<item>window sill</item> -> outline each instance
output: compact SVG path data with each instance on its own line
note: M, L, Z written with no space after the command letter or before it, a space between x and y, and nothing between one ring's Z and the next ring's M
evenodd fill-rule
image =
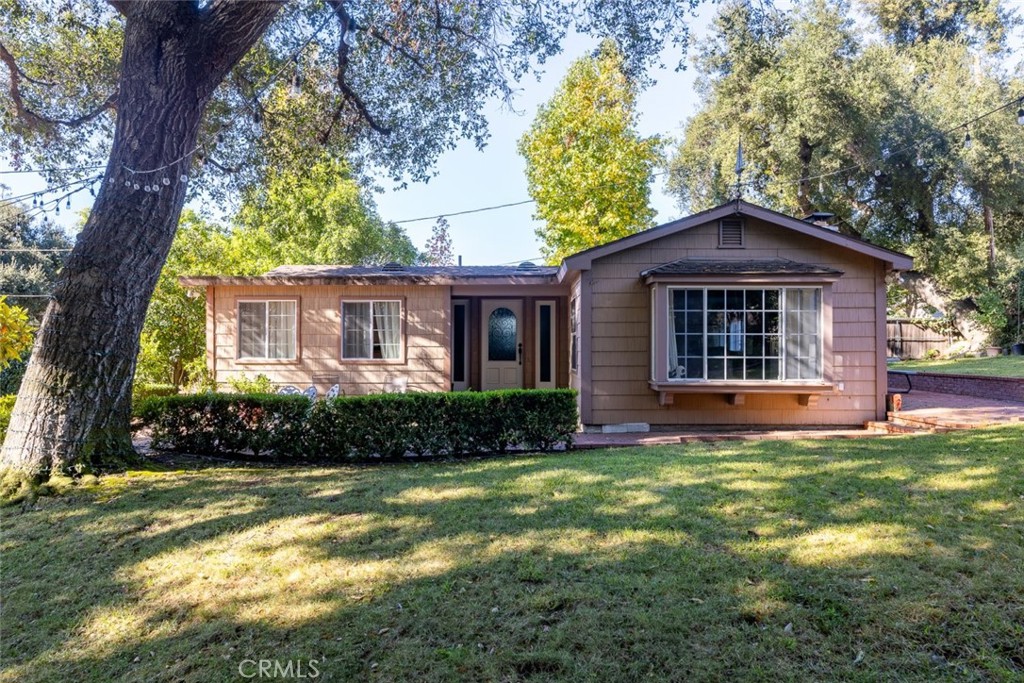
M744 405L746 394L772 394L797 395L800 406L815 407L819 394L832 393L836 386L823 382L802 383L798 382L772 382L688 381L649 381L650 388L658 393L660 406L672 405L675 394L723 394L730 405Z
M300 364L302 359L298 358L281 359L269 358L250 358L238 358L234 361L236 365L277 365Z

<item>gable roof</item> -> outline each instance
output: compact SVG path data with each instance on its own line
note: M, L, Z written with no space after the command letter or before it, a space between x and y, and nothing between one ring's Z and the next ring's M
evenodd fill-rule
M912 268L912 258L905 254L878 246L864 240L854 237L756 205L740 200L735 200L701 212L601 245L571 255L563 261L558 277L563 279L567 272L590 269L594 260L674 234L730 216L739 215L753 217L838 246L882 260L890 270L908 270Z

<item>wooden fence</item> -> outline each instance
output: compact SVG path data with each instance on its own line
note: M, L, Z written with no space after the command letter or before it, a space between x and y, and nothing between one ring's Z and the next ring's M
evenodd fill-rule
M929 350L934 349L942 353L956 340L953 336L949 336L923 326L913 319L901 318L887 319L887 352L890 357L899 357L905 359L922 359Z

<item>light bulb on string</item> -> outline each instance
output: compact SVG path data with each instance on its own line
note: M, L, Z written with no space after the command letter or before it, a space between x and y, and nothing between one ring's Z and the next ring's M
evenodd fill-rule
M356 32L359 28L357 23L352 17L349 20L342 38L343 42L350 48L356 48L358 44L358 40Z
M877 168L874 171L874 175L876 178L881 176L883 174L882 173L881 169Z
M169 186L171 182L169 178L165 176L162 180L162 184L165 186Z
M848 188L853 188L856 184L854 179L852 177L848 179L847 184Z
M919 168L923 167L925 163L923 158L919 152L916 157L915 164Z
M70 194L66 202L66 207L65 205L66 210L70 210L71 206L70 198Z
M140 185L138 183L134 183L133 185L132 183L132 188L137 191L138 190L140 189Z
M1020 102L1020 106L1017 112L1017 124L1024 126L1024 98L1022 98Z
M971 149L973 143L971 135L969 129L965 135L963 145L964 149Z

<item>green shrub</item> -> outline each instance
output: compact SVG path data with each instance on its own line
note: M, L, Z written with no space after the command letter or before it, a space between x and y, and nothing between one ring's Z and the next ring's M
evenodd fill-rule
M258 394L205 394L154 397L144 400L134 410L141 425L152 428L152 442L155 447L200 454L239 454L250 452L256 456L270 454L281 458L301 455L304 450L304 432L310 405L310 400L302 396L285 396Z
M488 392L420 393L344 397L312 403L303 397L254 395L216 394L154 398L141 403L136 413L142 424L152 427L154 446L205 454L268 453L280 458L302 455L338 461L400 458L409 453L424 456L457 455L488 452L503 452L514 447L548 451L561 442L570 447L578 424L574 390L515 390Z
M250 379L244 374L237 377L233 377L229 378L228 383L235 392L242 394L276 394L276 387L270 378L263 374L257 374L254 378Z
M2 443L6 435L7 430L9 426L12 412L17 397L16 394L4 395L0 397L0 443Z
M178 388L172 384L150 383L136 383L133 387L133 403L137 403L151 397L171 396L178 393Z

